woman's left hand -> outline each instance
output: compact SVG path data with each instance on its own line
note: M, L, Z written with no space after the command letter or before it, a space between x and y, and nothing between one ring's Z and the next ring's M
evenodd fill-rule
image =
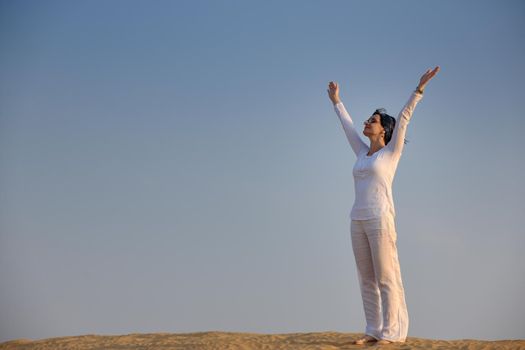
M418 87L421 90L423 90L428 82L435 76L440 69L440 68L441 67L437 66L433 69L428 69L423 75L420 79L420 81Z

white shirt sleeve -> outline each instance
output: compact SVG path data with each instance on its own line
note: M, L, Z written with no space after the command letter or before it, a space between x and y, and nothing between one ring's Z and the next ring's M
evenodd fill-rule
M397 117L395 127L390 141L385 147L391 151L395 155L400 156L402 152L404 145L404 141L407 127L412 116L414 110L418 102L422 99L423 95L415 91L414 91Z
M340 102L336 104L335 103L334 108L339 118L351 147L357 156L362 149L362 147L369 148L360 137L356 129L355 129L353 121L348 113L345 108L342 102Z

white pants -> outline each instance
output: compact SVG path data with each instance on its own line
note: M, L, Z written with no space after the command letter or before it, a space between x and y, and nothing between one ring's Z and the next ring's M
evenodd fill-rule
M391 215L385 215L381 218L365 220L351 220L351 238L366 320L365 334L369 335L377 339L385 339L398 342L405 342L408 332L409 321L396 246L397 236L394 220Z

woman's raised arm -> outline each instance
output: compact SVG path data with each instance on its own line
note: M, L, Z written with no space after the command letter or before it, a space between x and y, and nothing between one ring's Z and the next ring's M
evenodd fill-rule
M424 89L429 81L433 78L440 68L438 65L433 69L429 69L423 74L415 91L413 91L397 118L394 130L390 141L385 147L397 156L401 155L404 145L404 141L406 133L406 129L412 116L414 110L417 104L422 98Z
M334 106L334 108L339 118L342 125L348 141L355 154L358 155L362 148L363 147L368 148L368 146L363 142L354 126L353 121L348 113L345 108L339 97L339 88L338 84L334 82L330 82L328 86L328 95Z
M414 110L418 102L422 99L423 95L421 92L413 91L408 100L401 111L397 117L393 133L389 143L384 147L388 150L397 156L401 156L404 145L404 141L407 127L412 116Z

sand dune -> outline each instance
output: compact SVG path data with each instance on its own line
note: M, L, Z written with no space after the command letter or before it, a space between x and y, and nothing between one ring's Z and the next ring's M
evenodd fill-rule
M362 334L358 333L324 332L304 333L269 334L222 332L209 332L183 333L169 333L133 334L112 336L92 335L61 337L37 340L19 339L0 343L0 350L15 349L47 350L66 349L76 350L93 349L130 349L134 350L145 349L151 350L156 349L168 350L177 349L189 350L194 349L204 350L219 349L345 349L383 348L388 349L495 349L525 349L525 340L513 340L487 341L471 339L454 340L450 341L409 337L406 343L402 343L386 345L375 345L371 343L363 345L355 345L351 343Z

